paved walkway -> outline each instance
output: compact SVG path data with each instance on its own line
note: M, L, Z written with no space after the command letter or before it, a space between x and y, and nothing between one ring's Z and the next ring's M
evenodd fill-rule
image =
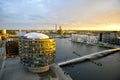
M54 72L57 76L59 79L60 80L72 80L72 79L67 72L64 72L58 65L54 64L52 65L51 66L52 71L54 71Z
M59 66L55 64L50 67L50 70L52 70L44 73L39 73L41 74L31 72L26 68L22 66L24 65L20 64L20 60L18 59L12 58L8 58L10 59L6 59L5 62L5 66L4 66L2 79L0 79L1 80L72 80L70 76L69 77L68 73L64 72Z
M2 45L2 47L0 47L0 80L1 80L3 75L5 63L6 57L6 53L5 42L3 40Z
M39 74L33 73L29 71L25 68L19 63L19 59L7 59L6 62L5 66L2 80L40 80L40 77L37 75Z

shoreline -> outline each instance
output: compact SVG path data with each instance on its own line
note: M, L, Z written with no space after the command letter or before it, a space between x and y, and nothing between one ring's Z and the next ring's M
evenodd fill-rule
M96 46L107 48L111 49L120 48L120 46L119 45L115 45L107 43L97 42L99 43L89 44L84 42L80 42L69 40L72 42L79 43L87 45Z

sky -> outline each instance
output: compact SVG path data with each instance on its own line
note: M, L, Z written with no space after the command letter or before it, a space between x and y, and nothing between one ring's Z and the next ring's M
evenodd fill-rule
M63 29L67 29L67 30L71 29L80 30L120 30L120 0L0 0L0 29L5 29L3 28L10 29L55 29L55 24L59 25L57 26L62 26Z

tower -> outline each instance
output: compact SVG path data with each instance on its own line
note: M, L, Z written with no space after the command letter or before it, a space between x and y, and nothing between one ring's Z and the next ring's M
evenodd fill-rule
M64 33L64 29L63 31L61 26L59 26L58 34L59 33L62 37Z
M57 24L55 24L55 32L57 32Z
M61 26L59 26L59 30L62 30Z

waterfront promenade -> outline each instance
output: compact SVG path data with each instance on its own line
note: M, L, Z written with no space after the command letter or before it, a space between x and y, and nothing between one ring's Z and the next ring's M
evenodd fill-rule
M51 71L49 71L45 73L35 73L31 72L26 68L22 66L24 65L20 64L20 59L18 58L19 59L13 58L8 58L10 59L6 59L5 65L3 70L3 74L1 80L72 80L70 76L67 74L65 74L65 73L60 67L55 64L53 64L50 68Z

